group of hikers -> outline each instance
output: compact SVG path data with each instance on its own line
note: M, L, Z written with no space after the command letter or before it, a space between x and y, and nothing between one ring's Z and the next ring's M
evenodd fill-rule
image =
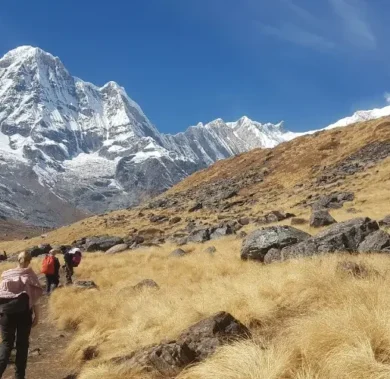
M12 350L16 348L15 367L15 379L25 379L29 345L29 340L31 329L37 325L39 321L39 309L37 302L44 292L36 274L30 266L32 255L28 252L21 252L18 256L18 267L5 271L1 274L0 291L0 328L2 341L0 345L0 377L1 379L8 365ZM61 266L57 255L62 251L58 249L53 249L43 258L41 273L46 276L46 291L49 295L53 290L59 286L60 280L60 270ZM72 278L74 271L74 267L77 267L81 261L82 253L80 249L74 248L64 253L64 267L66 274L66 284L72 284Z

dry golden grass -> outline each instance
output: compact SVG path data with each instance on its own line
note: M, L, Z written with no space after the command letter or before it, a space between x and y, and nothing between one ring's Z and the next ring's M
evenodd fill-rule
M367 378L390 378L390 258L386 255L368 255L356 257L341 255L331 255L316 259L300 260L265 266L251 262L242 262L239 258L240 242L232 238L213 243L219 251L212 257L203 252L207 245L193 245L189 256L182 258L168 258L171 246L160 249L125 253L107 258L99 254L88 255L76 271L80 279L93 279L101 290L82 291L69 288L58 290L51 298L51 315L60 328L72 328L78 331L68 350L68 358L81 373L80 379L105 378L113 379L142 378L145 374L135 373L123 365L108 363L111 358L127 354L143 346L174 338L185 328L205 317L222 310L229 312L252 329L254 339L223 348L210 359L182 374L183 379L252 379ZM357 279L336 270L337 263L345 259L362 262L373 272L367 279ZM133 291L131 287L144 278L154 279L160 286L160 290ZM89 347L95 347L98 357L88 363L83 362L83 351Z

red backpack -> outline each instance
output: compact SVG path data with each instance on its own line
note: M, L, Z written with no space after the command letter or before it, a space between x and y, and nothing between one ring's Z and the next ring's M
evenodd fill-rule
M44 259L43 259L41 272L46 275L54 275L55 273L55 257L51 255L46 255Z

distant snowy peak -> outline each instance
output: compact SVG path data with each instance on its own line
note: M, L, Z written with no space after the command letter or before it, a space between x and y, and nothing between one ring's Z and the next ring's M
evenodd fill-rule
M351 116L342 119L333 124L332 124L325 128L325 130L333 129L334 128L347 126L359 122L367 121L376 119L390 115L390 106L387 106L383 108L378 108L371 110L358 111Z

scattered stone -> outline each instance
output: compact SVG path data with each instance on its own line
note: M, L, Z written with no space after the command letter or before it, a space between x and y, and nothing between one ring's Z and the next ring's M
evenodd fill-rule
M171 225L174 224L175 224L179 223L182 219L182 218L177 216L172 218L171 218L169 222Z
M268 251L275 248L279 250L287 246L293 245L306 240L311 237L309 234L290 226L273 226L252 232L244 241L241 251L241 259L246 260L256 260L264 263L264 258Z
M214 255L214 252L215 254L217 250L214 246L210 246L212 247L208 247L207 250L206 248L204 252L210 254L210 255Z
M79 280L74 283L74 287L75 286L79 288L86 289L96 289L98 288L94 281L85 281Z
M367 236L364 241L360 244L358 248L358 252L363 253L375 253L386 252L390 253L390 235L383 230L379 230Z
M210 236L209 239L213 240L217 239L230 235L234 234L234 232L233 228L229 225L223 225L225 226L220 226L215 228L211 228L211 229L209 232Z
M191 232L189 236L187 238L187 242L202 243L210 240L210 233L209 229L199 229Z
M306 220L307 219L294 217L290 219L292 220L290 221L291 225L303 225L309 222Z
M247 233L244 231L240 231L237 237L241 239L245 238L247 237Z
M87 252L104 251L104 252L115 246L124 242L122 238L114 236L98 236L96 237L86 238L85 249Z
M361 263L358 263L349 261L345 261L343 262L339 262L337 265L336 269L338 272L345 273L352 276L356 278L365 278L369 276L369 271L365 265Z
M328 210L324 209L320 210L316 210L314 208L310 219L310 226L313 227L317 228L325 226L331 225L337 222L330 214Z
M270 264L275 262L282 261L281 250L276 248L271 248L267 253L264 258L264 263L266 264Z
M170 256L173 257L182 257L187 255L188 254L185 250L178 248L180 249L177 249L171 252Z
M161 223L165 222L169 220L168 217L167 217L163 215L155 215L151 216L149 220L151 221L149 222L156 223Z
M114 246L108 250L107 249L106 254L115 254L120 253L124 251L128 250L129 246L126 244L119 244Z
M201 203L197 203L195 204L187 210L191 213L194 212L203 208L203 204Z
M160 288L158 284L155 281L151 279L147 279L143 280L133 287L134 290L141 290L147 288L154 289L158 289Z
M313 209L337 209L342 208L345 202L349 202L354 200L355 197L353 192L336 192L329 195L324 195L319 198L316 202L312 204Z
M238 221L239 224L243 226L249 225L250 223L250 218L248 217L243 217L244 218L240 218Z

